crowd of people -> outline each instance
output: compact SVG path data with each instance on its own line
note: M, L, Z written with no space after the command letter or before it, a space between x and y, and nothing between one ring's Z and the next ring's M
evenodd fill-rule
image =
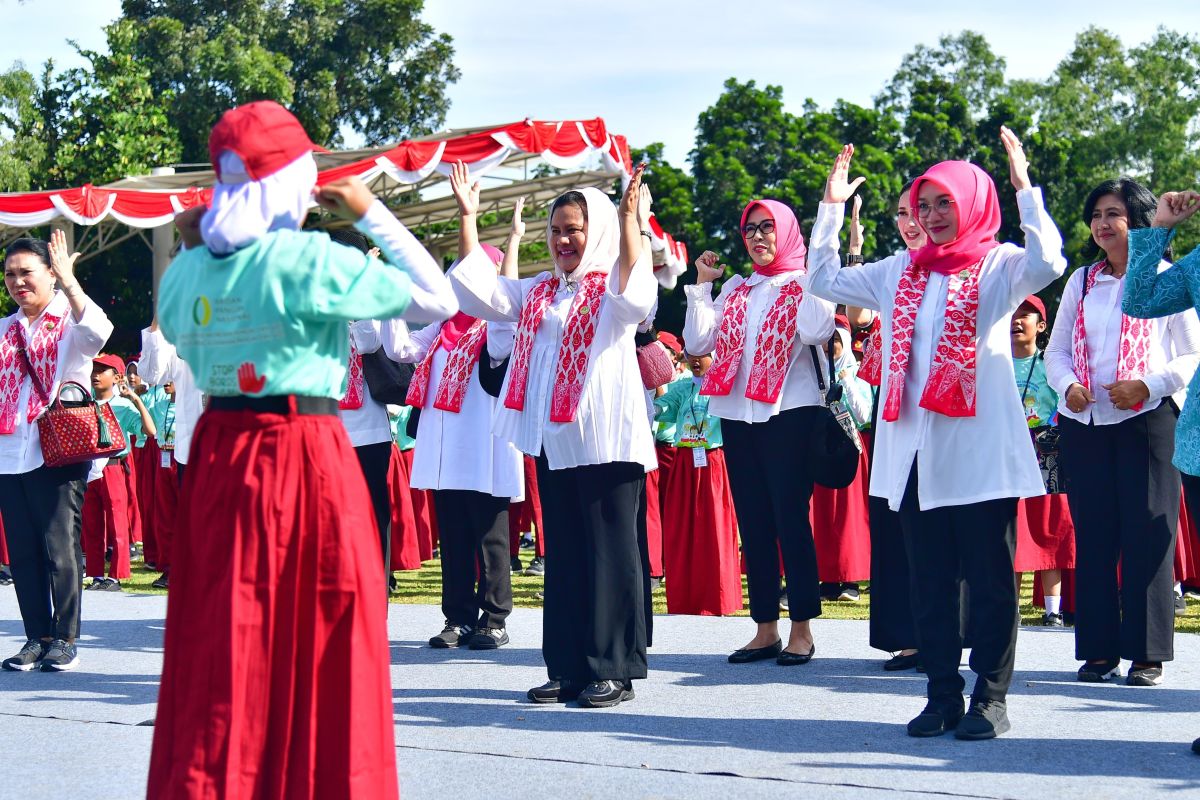
M890 209L905 251L865 258L850 144L836 157L807 243L793 208L770 198L751 199L730 226L745 243L749 270L729 270L712 251L698 257L682 332L656 329L650 193L637 166L618 203L592 187L565 192L549 206L544 237L554 269L520 278L521 206L504 250L479 242L479 185L460 162L449 177L460 214L458 259L446 272L357 178L318 185L312 143L296 119L276 103L257 102L228 111L211 132L210 153L217 180L211 204L177 217L182 248L162 279L152 320L130 361L102 351L114 328L83 290L64 238L16 240L5 252L5 284L17 307L0 339L0 561L9 564L28 642L2 665L9 671L67 671L79 665L80 590L121 591L135 544L169 593L164 662L149 780L151 796L397 796L386 618L389 575L441 557L443 627L429 647L489 650L507 645L515 557L524 534L537 536L532 573L545 575L542 645L548 680L527 690L528 701L605 708L632 700L653 642L652 589L663 583L669 614L729 615L742 610L744 576L754 628L727 661L802 666L818 654L812 623L827 601L854 601L869 580L871 645L890 654L882 668L926 673L927 704L907 725L908 735L990 739L1010 729L1005 699L1014 674L1020 573L1031 572L1045 626L1074 625L1079 681L1124 680L1135 687L1161 684L1186 583L1200 580L1194 523L1200 516L1200 409L1186 397L1200 358L1200 250L1171 264L1173 228L1200 209L1200 193L1151 191L1127 177L1103 182L1080 204L1096 260L1072 272L1053 320L1038 295L1068 271L1061 241L1015 134L1001 129L1024 242L1002 244L999 187L972 163L946 160L915 176ZM67 382L89 385L94 403L110 407L129 446L102 460L58 466L44 464L40 421ZM303 228L312 201L347 225L331 234ZM965 647L977 679L967 701L959 665ZM848 255L840 254L849 202Z

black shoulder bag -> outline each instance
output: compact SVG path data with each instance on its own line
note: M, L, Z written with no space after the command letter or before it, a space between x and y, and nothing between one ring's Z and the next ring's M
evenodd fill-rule
M382 347L375 352L361 354L364 379L372 398L381 403L399 405L404 405L415 368L413 364L397 362L388 357Z
M862 444L854 419L842 402L843 387L836 382L831 342L827 354L829 366L829 382L827 387L815 345L808 345L822 399L821 413L813 427L808 445L808 468L814 482L831 489L840 489L849 486L855 479L862 450Z

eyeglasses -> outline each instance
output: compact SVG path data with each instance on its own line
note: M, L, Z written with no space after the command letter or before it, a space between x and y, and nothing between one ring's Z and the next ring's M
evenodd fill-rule
M756 233L762 233L764 237L774 232L775 228L775 221L771 219L767 219L757 224L753 223L747 223L742 229L743 238L750 239L754 237Z
M936 211L938 215L943 215L947 214L954 203L953 199L945 198L941 198L932 205L922 202L918 203L918 217L923 218L928 217L932 211Z

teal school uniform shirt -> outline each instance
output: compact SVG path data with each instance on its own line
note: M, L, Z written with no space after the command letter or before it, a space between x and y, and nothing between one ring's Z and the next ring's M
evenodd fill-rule
M160 448L166 449L173 448L175 444L175 400L164 392L160 400L158 400L150 411L157 430L156 438Z
M386 319L400 316L409 305L411 280L403 270L334 242L324 233L279 229L222 258L202 246L180 252L165 273L160 289L159 321L162 332L192 369L199 390L210 395L296 395L338 398L343 396L350 348L345 323L360 319Z
M151 386L140 397L151 417L157 422L155 411L156 406L166 398L166 393L161 387ZM144 447L149 437L140 433L138 433L135 448L140 449Z
M714 449L722 446L720 419L708 414L709 396L699 394L700 383L695 378L671 382L665 394L655 399L656 421L667 422L674 427L674 446L684 448L697 448Z
M662 443L674 445L675 439L675 419L660 418L656 412L655 423L655 437L656 443ZM690 381L692 376L688 374L677 375L666 387L668 390L671 386L684 381Z
M407 435L407 425L413 408L407 406L398 406L399 412L394 416L389 413L393 441L395 442L401 451L407 451L415 448L415 439Z
M1048 384L1044 359L1039 354L1028 358L1014 358L1013 363L1018 395L1023 397L1023 408L1027 423L1032 428L1056 423L1055 415L1058 404L1058 395Z

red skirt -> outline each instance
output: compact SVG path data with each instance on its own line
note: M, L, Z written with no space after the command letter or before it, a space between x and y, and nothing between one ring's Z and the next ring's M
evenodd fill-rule
M420 570L421 562L412 493L404 460L397 445L393 444L389 466L388 481L392 513L391 520L391 562L389 566L390 570Z
M664 557L666 572L665 590L668 614L727 615L739 611L743 606L736 517L723 452L718 449L707 451L708 467L695 468L690 452L676 459L668 474L663 530Z
M433 552L438 544L438 531L432 496L428 490L410 488L417 534L420 560L425 563L434 559ZM414 450L401 451L402 462L405 472L405 476L411 486L411 479Z
M1066 613L1075 613L1075 568L1062 569L1060 594L1061 600L1060 611ZM1045 609L1044 592L1039 578L1035 576L1033 580L1033 590L1032 605Z
M372 508L364 478L341 421L335 416L290 416L242 411L207 411L199 420L185 477L166 625L164 660L148 782L149 798L397 798L398 794L385 604L386 588Z
M535 531L535 554L540 557L545 556L542 511L536 471L536 461L528 455L523 455L524 489L524 499L519 503L510 503L509 512L510 556L519 555L519 541L521 533Z
M9 565L9 559L2 521L0 519L0 564Z
M814 484L810 513L820 581L838 583L870 580L870 533L868 509L869 466L868 459L868 446L864 443L855 480L847 487L837 490Z
M170 573L175 538L179 523L178 517L180 496L178 466L174 458L174 450L160 451L158 462L153 470L156 480L153 512L154 534L157 550L157 561L153 562L162 573L166 574ZM168 467L161 467L161 453L168 453L170 458Z
M150 564L157 564L159 556L156 532L156 508L155 493L161 456L157 440L153 437L149 437L144 447L133 449L137 475L135 493L140 514L140 536L143 543L143 559Z
M1075 565L1075 533L1066 495L1059 493L1018 500L1017 515L1017 535L1014 568L1016 572L1023 572L1058 569L1073 569Z
M663 545L663 520L662 507L660 501L660 482L663 478L660 468L647 473L645 477L645 485L646 501L645 505L647 544L650 574L653 578L664 576Z

